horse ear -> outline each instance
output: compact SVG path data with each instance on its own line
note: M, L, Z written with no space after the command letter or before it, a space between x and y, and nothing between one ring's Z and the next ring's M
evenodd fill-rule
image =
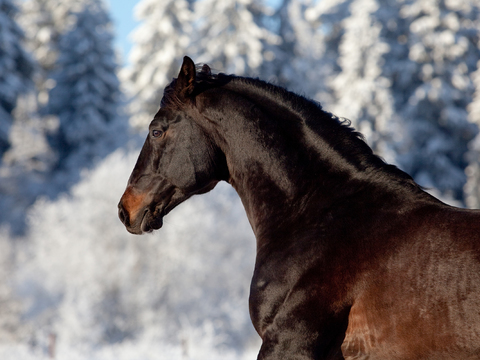
M180 99L185 98L192 94L195 84L196 72L195 65L191 58L184 56L183 63L178 76L176 85L175 89Z

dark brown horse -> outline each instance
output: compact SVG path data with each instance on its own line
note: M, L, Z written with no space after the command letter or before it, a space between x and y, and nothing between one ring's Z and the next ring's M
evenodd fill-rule
M260 80L211 73L207 65L197 72L191 59L186 57L177 78L165 90L160 109L150 124L148 135L119 206L119 216L129 232L139 234L161 228L163 215L193 195L208 192L221 180L229 182L240 196L257 240L257 255L250 297L251 319L263 342L258 359L463 359L480 359L480 212L449 207L423 191L408 175L377 157L357 133L346 124L325 111L316 103Z

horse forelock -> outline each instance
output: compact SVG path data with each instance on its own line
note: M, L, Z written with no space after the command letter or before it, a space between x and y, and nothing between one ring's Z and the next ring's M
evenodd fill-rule
M218 85L222 82L218 82L219 74L212 73L211 68L206 64L196 64L195 69L196 69L195 90L193 95L197 95L202 92L210 88L220 86ZM163 94L160 105L163 107L170 105L182 106L182 102L177 95L176 86L177 82L177 78L174 78L165 88Z
M160 106L163 107L167 106L171 104L178 104L180 101L175 92L175 87L177 79L173 79L171 83L165 87L162 99L161 100Z

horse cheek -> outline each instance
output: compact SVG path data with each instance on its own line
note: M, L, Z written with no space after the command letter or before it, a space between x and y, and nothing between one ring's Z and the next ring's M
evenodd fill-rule
M186 152L180 150L180 151L175 152L170 161L167 168L167 178L171 184L177 188L187 190L195 185L195 170L194 166Z

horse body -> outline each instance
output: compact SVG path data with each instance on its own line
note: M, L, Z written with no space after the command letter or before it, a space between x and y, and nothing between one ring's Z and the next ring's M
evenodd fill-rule
M479 307L480 279L480 270L478 260L478 236L472 237L470 231L474 229L478 233L478 220L478 214L469 214L449 209L437 209L428 208L412 212L405 223L397 231L398 240L394 241L393 251L362 275L363 281L357 283L349 316L349 324L342 348L345 358L360 359L480 359L479 345L480 325Z
M166 90L161 108L150 125L150 131L119 206L119 216L132 233L141 233L162 227L162 217L177 205L191 196L211 190L218 181L228 181L239 194L257 239L257 255L250 296L250 311L253 324L263 341L258 359L480 359L480 214L475 211L451 208L424 192L409 176L379 159L351 129L310 101L259 81L223 75L212 77L207 66L197 73L191 60L186 58L177 80Z

